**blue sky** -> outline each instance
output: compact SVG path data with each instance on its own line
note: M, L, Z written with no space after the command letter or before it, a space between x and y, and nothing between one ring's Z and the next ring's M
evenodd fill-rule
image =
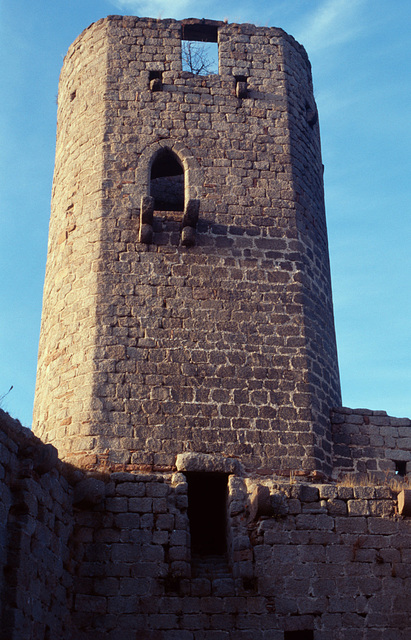
M248 1L155 0L140 2L133 0L0 0L0 77L1 83L0 118L0 272L0 398L13 384L13 389L0 404L27 427L31 423L54 158L58 77L68 46L87 25L109 14L183 18L202 17L283 27L305 46L312 62L315 91L320 116L337 339L344 406L386 410L390 415L411 417L411 356L410 315L411 236L410 123L411 97L411 2L405 0L262 0L254 6Z

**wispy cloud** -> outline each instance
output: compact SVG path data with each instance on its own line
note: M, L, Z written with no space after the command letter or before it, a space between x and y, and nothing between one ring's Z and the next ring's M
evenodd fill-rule
M299 27L297 35L298 40L304 44L310 54L322 52L326 49L349 42L358 36L362 28L360 17L361 10L368 0L326 0L312 13L307 15L305 22Z
M138 15L142 17L149 16L159 18L172 18L180 19L187 16L191 6L193 9L195 5L192 0L172 0L171 2L168 0L112 0L112 3L120 9L126 11L131 15Z

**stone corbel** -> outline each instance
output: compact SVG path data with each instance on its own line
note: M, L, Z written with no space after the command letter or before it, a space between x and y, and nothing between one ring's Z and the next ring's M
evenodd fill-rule
M189 199L185 207L184 215L182 220L181 243L184 246L189 247L195 245L196 233L196 227L199 215L199 211L200 201L195 199Z
M140 219L139 242L146 244L150 244L152 242L153 234L153 222L154 202L154 198L150 196L144 196L141 198L140 215Z
M247 82L245 81L237 81L236 84L236 97L240 99L244 99L248 97L248 93Z

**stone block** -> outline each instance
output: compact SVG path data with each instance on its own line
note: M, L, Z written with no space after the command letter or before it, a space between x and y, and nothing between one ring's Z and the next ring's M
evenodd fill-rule
M290 498L287 502L289 513L289 514L294 515L301 513L301 504L300 500Z
M113 497L111 498L107 498L105 504L105 508L109 511L118 513L122 512L126 512L128 508L128 502L126 497Z
M359 500L348 500L347 504L348 512L348 516L366 516L370 515L370 509L368 500L363 500L357 499Z
M331 500L337 498L338 488L334 485L319 485L318 490L320 499L324 499Z
M326 505L329 515L334 516L343 516L347 514L347 504L345 501L336 499L331 499L326 502Z
M75 610L79 612L99 613L102 614L106 613L107 609L107 598L102 596L77 594L75 598Z
M131 578L125 577L120 580L119 585L119 596L144 596L147 592L147 578Z
M327 513L327 502L325 501L320 501L316 502L312 502L306 503L302 505L302 513Z
M270 491L268 487L263 485L257 485L254 489L250 499L250 519L254 520L262 516L270 516L274 514L274 509L271 500ZM237 510L230 512L233 514L242 512L237 509Z
M354 487L354 498L363 499L370 499L374 498L375 494L375 489L374 487L366 486L357 486L359 487Z
M168 509L167 499L165 498L153 498L153 505L152 509L154 514L167 513Z
M391 450L389 449L384 451L385 457L389 459L390 460L399 461L403 461L407 462L411 461L411 451L405 450Z
M117 485L116 492L117 496L138 497L145 496L146 492L146 483L138 482L122 482Z
M348 486L338 486L338 498L345 501L353 498L353 488Z
M235 595L234 581L233 578L219 578L212 581L212 595L216 597L222 597L231 596Z
M332 530L334 527L334 519L328 515L322 514L315 515L311 514L301 514L296 516L296 525L298 529L309 529L314 530L318 529L323 530Z
M188 532L184 530L173 530L170 535L170 544L176 546L188 546L189 541Z
M149 483L148 485L147 483L146 494L147 496L156 497L163 497L167 496L168 492L168 487L166 484L162 483Z
M120 513L115 515L115 526L124 529L138 529L140 525L140 515L137 513Z
M128 499L129 509L131 512L146 513L152 513L152 507L153 499L148 497L132 497Z
M369 502L370 512L371 516L378 516L386 518L394 514L394 502L391 500L374 500Z
M194 597L202 597L211 595L211 580L204 578L193 578L191 582L191 595Z
M73 497L73 503L79 507L85 507L99 504L103 499L105 495L105 484L100 480L90 477L79 482L75 487Z
M197 453L186 453L177 455L176 462L177 471L196 472L209 472L232 473L241 474L241 466L239 460L231 458L225 458L218 455L214 455Z
M158 514L156 518L156 527L157 529L170 531L174 528L174 517L172 514L166 513L164 514Z
M346 534L344 533L353 534L362 534L367 532L367 519L364 517L349 518L345 517L338 517L338 515L335 519L335 527L336 533L341 534Z
M191 568L189 563L181 560L171 561L170 570L173 577L185 578L191 576ZM192 595L199 595L201 594L196 594L192 593Z

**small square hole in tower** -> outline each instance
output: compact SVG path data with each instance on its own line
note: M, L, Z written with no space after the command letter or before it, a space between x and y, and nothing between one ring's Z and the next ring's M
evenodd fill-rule
M403 478L406 474L406 468L407 464L406 461L401 461L397 460L396 462L395 460L395 474Z
M162 72L158 70L150 70L149 73L149 85L150 89L154 92L163 90L162 89Z
M227 550L227 518L226 514L227 506L227 475L221 473L187 472L188 492L188 514L190 526L192 555L205 556L224 555Z
M182 69L197 75L209 75L218 73L218 31L216 26L208 24L197 24L183 24L182 35Z
M296 630L294 631L285 631L284 634L284 640L314 640L314 632L311 630Z

